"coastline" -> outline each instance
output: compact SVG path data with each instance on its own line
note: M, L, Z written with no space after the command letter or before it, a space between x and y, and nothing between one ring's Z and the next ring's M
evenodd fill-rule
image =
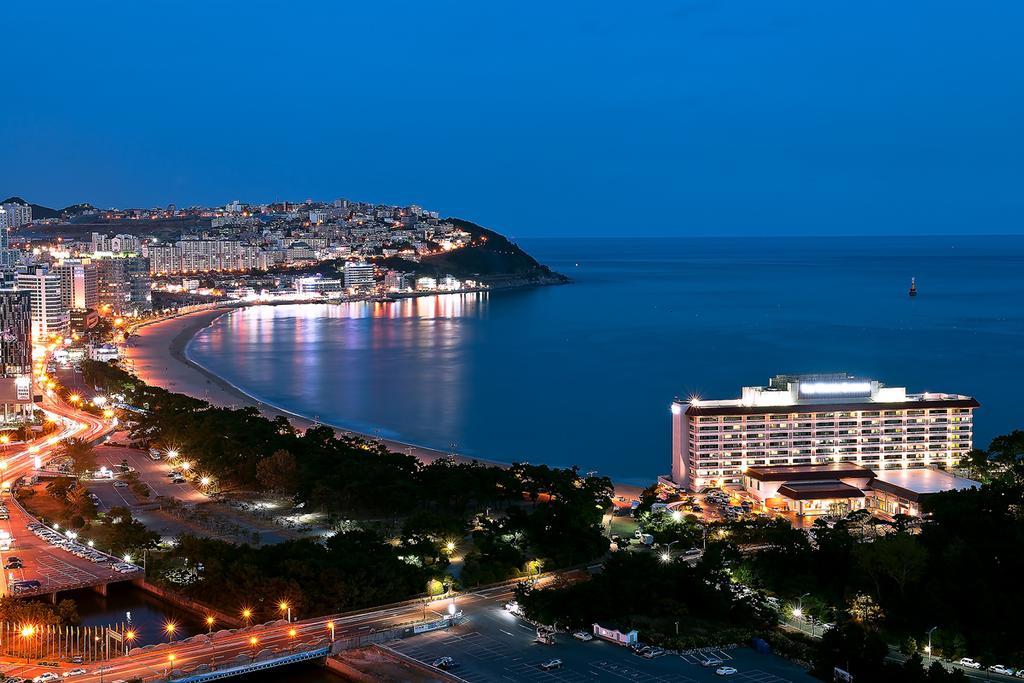
M140 326L124 348L123 356L130 370L146 383L205 400L215 406L232 407L254 406L265 416L271 419L281 416L286 417L298 428L305 429L318 423L308 417L262 401L186 356L188 344L199 332L208 327L218 318L240 308L234 305L190 313ZM358 436L369 440L380 441L393 451L409 453L425 464L452 455L447 452L397 440L384 438L335 425L320 423L331 427L340 433ZM637 499L643 487L615 482L616 495ZM455 454L456 460L463 462L477 462L492 466L507 467L509 463Z

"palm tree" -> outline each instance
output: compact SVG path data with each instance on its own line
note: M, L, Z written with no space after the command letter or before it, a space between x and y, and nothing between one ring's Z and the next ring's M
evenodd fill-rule
M72 467L73 471L76 476L82 476L90 472L96 468L96 461L95 450L93 444L82 439L76 438L68 438L63 441L60 453L62 457L70 459L72 463Z

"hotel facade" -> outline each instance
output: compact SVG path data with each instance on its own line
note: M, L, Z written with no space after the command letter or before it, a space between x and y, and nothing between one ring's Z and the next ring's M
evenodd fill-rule
M857 378L844 374L778 375L767 386L743 387L740 398L728 400L678 399L672 403L672 482L678 487L695 492L715 486L747 487L747 469L793 466L855 465L877 472L923 468L950 469L972 449L973 412L981 404L967 395L927 392L909 394L905 388L887 387L875 380Z

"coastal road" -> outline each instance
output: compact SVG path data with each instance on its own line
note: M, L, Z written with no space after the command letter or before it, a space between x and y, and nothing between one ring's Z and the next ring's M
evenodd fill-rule
M23 580L38 580L42 585L39 589L17 593L23 595L53 592L85 585L105 582L114 578L124 580L124 576L47 543L33 534L26 526L36 520L11 499L9 493L3 493L11 517L0 524L14 538L12 550L0 553L0 559L5 567L11 555L23 559L24 568L20 570L4 570L0 582L0 594L12 595L11 582ZM0 465L3 473L3 490L7 491L19 477L30 475L35 470L34 460L37 456L44 463L55 453L63 439L75 437L91 441L102 438L114 429L112 423L80 411L65 403L54 394L44 396L42 407L50 416L60 420L61 429L53 435L7 454Z

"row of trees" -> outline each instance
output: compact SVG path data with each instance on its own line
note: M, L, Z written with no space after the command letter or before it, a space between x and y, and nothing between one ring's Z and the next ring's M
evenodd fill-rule
M245 593L267 584L280 593L294 572L281 569L327 552L325 563L337 565L337 547L343 547L355 564L380 562L381 577L391 572L395 580L378 595L362 587L366 600L356 600L347 579L326 573L335 585L317 588L316 610L328 611L421 593L425 577L437 577L468 532L472 532L473 546L466 555L462 581L466 586L487 583L535 571L578 564L600 557L608 548L600 525L614 488L605 477L581 477L576 468L564 469L522 463L505 468L441 458L426 465L410 455L392 452L380 443L337 433L327 426L312 427L299 434L285 418L267 419L254 408L235 409L214 407L205 402L147 385L115 365L87 362L82 365L87 381L113 394L123 394L126 402L139 410L128 415L132 439L157 447L177 450L194 463L195 470L218 479L221 486L274 491L292 497L297 503L347 517L392 519L391 529L382 521L376 530L340 533L320 551L301 544L283 544L269 548L247 548L236 554L216 542L192 540L167 554L165 560L201 562L206 568L201 580L187 583L191 596L205 600L206 585L221 585L224 580L237 582ZM218 596L216 589L208 596L212 601L241 599L239 595ZM234 559L245 558L254 568L247 573Z

